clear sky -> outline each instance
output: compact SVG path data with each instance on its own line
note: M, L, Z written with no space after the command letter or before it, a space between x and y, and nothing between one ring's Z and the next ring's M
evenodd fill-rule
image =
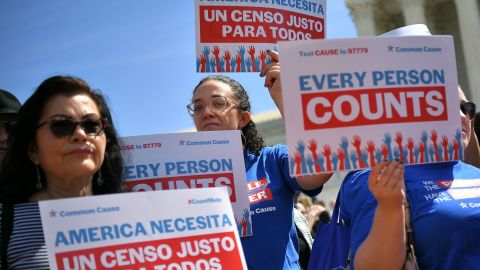
M190 100L193 88L205 74L196 74L195 67L194 1L190 0L165 1L161 0L40 0L0 0L0 88L8 90L24 102L44 79L56 75L74 75L87 81L93 88L101 90L107 96L115 124L121 136L126 136L172 132L193 127L193 123L187 113L185 106ZM355 29L343 0L328 0L326 38L356 37ZM275 109L261 78L255 73L235 74L227 74L242 83L249 93L254 114Z

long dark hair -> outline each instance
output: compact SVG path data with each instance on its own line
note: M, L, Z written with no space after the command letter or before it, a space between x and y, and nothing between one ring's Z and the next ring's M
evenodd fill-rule
M39 171L43 189L47 184L42 170L38 170L28 156L29 146L35 142L37 126L45 106L53 98L60 95L69 97L78 94L88 95L98 106L101 118L107 118L108 124L104 130L106 137L105 157L100 169L103 182L100 186L97 181L92 181L93 194L106 194L119 192L123 191L122 170L123 162L116 132L107 103L101 92L94 90L83 80L72 76L54 76L43 81L32 95L23 105L20 110L17 121L9 137L9 147L2 165L2 169L0 177L0 199L4 202L18 203L27 202L32 195L37 192L37 179ZM94 175L93 180L97 179L98 175Z
M222 82L230 86L238 101L240 111L245 112L251 112L251 105L249 101L249 97L246 91L240 83L233 79L227 76L219 75L211 75L204 78L198 83L193 92L195 92L198 88L201 85L205 82L211 80ZM258 155L264 146L264 142L262 137L258 132L255 123L251 120L241 129L242 135L242 142L245 149L251 152L256 155Z

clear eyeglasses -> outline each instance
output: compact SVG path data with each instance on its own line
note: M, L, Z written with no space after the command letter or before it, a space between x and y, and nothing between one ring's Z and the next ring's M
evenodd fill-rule
M219 97L214 97L209 100L207 104L201 101L191 103L186 106L189 114L192 117L196 117L202 114L202 113L206 107L206 105L209 107L212 112L217 113L225 111L229 106L231 104L236 105L234 106L239 105L225 96L217 96Z

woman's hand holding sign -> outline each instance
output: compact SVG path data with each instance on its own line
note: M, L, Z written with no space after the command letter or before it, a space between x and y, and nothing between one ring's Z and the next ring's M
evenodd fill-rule
M280 75L280 71L279 56L277 52L273 51L268 51L267 53L271 58L272 62L261 69L260 76L265 77L265 81L264 85L269 91L272 98L279 110L284 119L284 111L281 90Z

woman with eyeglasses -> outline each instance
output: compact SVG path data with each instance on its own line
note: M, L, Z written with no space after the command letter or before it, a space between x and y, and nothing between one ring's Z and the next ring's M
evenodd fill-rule
M11 133L9 150L6 155L0 180L1 218L1 252L0 257L2 269L49 269L47 256L38 205L37 201L122 192L123 188L121 177L122 159L116 133L107 104L101 93L90 89L89 85L83 80L68 76L55 76L44 81L24 104L20 110L17 122Z
M296 229L293 218L294 195L297 190L310 195L315 195L320 192L323 184L330 178L331 174L293 178L289 176L288 148L282 144L269 147L264 146L262 137L258 134L255 124L251 119L249 98L244 88L236 81L229 77L218 75L213 75L202 79L194 89L191 104L186 106L198 131L233 130L240 130L242 135L247 181L255 189L249 190L250 206L253 229L253 236L243 237L241 239L248 269L299 269L298 240ZM279 83L272 84L279 76L275 68L269 66L262 74L266 79L271 95L283 116L283 107L278 99L281 91Z
M480 169L460 161L413 165L405 165L398 161L389 162L385 161L376 165L370 170L362 170L349 173L342 182L340 216L350 228L351 236L350 243L351 269L415 269L404 266L406 255L406 246L405 213L410 214L410 223L413 230L413 244L420 269L477 269L480 263ZM475 113L475 105L467 100L463 92L459 87L460 106L459 111L462 127L459 139L464 150L470 140L472 131L471 122ZM410 205L407 209L405 201Z

